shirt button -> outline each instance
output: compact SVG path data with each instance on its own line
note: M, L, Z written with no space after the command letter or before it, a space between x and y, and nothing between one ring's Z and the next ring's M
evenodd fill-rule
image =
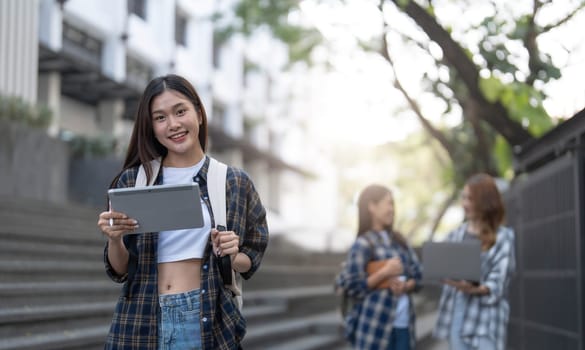
M207 322L207 318L205 317L203 317L202 320L203 322Z
M205 289L202 289L201 293L204 294L205 293Z
M203 264L203 269L206 270L208 269L208 265L206 263L204 266Z

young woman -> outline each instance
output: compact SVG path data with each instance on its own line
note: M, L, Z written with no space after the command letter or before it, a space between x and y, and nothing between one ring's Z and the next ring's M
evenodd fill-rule
M336 286L354 300L353 306L345 318L345 335L355 349L381 349L402 350L415 349L415 320L414 307L410 294L418 289L421 276L420 266L416 255L401 235L393 230L394 212L394 202L392 194L388 188L378 185L370 185L363 190L359 197L358 204L359 225L356 239L349 252L344 268L336 280ZM383 261L380 268L368 274L368 263Z
M105 211L99 214L98 226L107 237L104 258L107 273L115 282L125 283L114 314L105 349L237 349L245 333L245 322L239 310L234 296L221 280L217 262L221 256L230 256L233 269L245 279L250 278L259 267L268 239L268 231L263 206L251 180L243 170L228 167L226 185L227 231L218 232L214 227L214 218L208 196L207 177L210 160L206 155L207 125L206 113L197 92L188 81L178 75L168 75L151 80L141 98L123 170L113 179L111 187L134 187L139 166L160 158L161 166L158 174L153 174L149 167L145 167L147 179L156 178L155 185L198 182L201 192L200 202L204 213L204 224L202 228L141 234L131 234L140 223L120 212Z
M508 287L511 276L515 269L514 234L512 230L503 226L505 212L501 196L492 177L485 174L476 174L468 180L463 190L462 199L466 220L462 225L448 235L447 241L457 242L468 241L479 241L482 247L481 260L482 277L480 285L473 285L465 281L446 281L442 291L439 307L439 313L435 330L435 336L449 340L451 350L466 350L470 349L487 350L505 350L507 327L509 316Z

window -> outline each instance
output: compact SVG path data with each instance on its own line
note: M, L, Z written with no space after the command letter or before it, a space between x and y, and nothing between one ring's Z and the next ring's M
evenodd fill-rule
M127 0L128 10L128 14L134 14L141 18L146 20L146 3L145 5L146 0Z
M101 66L102 44L101 40L91 35L87 32L73 26L66 22L64 22L62 31L63 39L63 50L79 59L97 66Z
M131 56L126 56L126 77L128 82L133 86L141 90L145 87L152 78L154 73L152 67L148 64L136 58Z
M186 43L187 43L186 39L187 35L186 33L187 29L187 19L184 15L180 14L177 10L175 18L175 41L178 45L187 46Z

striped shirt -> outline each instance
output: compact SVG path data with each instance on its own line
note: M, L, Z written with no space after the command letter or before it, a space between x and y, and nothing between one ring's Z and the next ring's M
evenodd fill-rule
M495 343L497 350L504 350L506 346L507 325L509 318L508 285L515 270L515 252L514 233L512 229L501 226L498 230L495 244L487 251L481 253L481 267L482 275L480 283L489 288L490 294L481 296L466 295L466 305L461 332L461 336L464 342L474 347L478 346L481 337L487 337ZM436 337L448 339L452 320L454 302L457 290L450 286L444 284L439 305L439 313L434 333ZM468 225L464 224L448 235L446 241L457 242L462 241Z
M371 261L400 257L404 268L404 274L407 279L414 279L416 283L415 291L420 287L421 269L416 253L409 247L405 248L395 241L384 239L383 235L387 235L386 231L379 232L369 231L358 237L350 249L343 269L336 279L336 287L345 290L349 296L355 301L352 308L345 318L345 336L355 349L388 349L390 337L393 327L395 316L397 299L392 293L390 289L368 289L367 284L366 264ZM411 350L415 345L415 321L414 306L409 293L409 327Z
M133 349L156 350L158 346L158 323L159 319L157 261L158 234L132 234L124 236L124 242L129 252L128 273L122 276L117 275L109 263L107 244L103 255L107 273L114 282L124 283L120 297L116 306L111 325L106 341L105 349ZM210 239L204 252L201 268L201 332L203 349L237 349L246 332L246 323L230 290L224 287L219 272L215 255L211 254L212 247ZM240 238L240 251L248 256L252 263L250 270L240 275L245 279L249 279L259 267L268 241L268 230L265 210L251 180L245 172L229 166L227 173L226 194L227 204L227 229L236 232ZM199 183L201 194L206 205L211 208L207 187L207 176L210 158L206 157L205 162L195 179ZM116 187L134 187L138 166L124 171L118 181ZM155 184L162 184L162 171L158 176Z

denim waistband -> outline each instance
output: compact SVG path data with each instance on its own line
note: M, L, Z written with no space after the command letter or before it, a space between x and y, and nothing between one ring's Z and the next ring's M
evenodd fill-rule
M199 302L200 289L195 289L190 291L180 293L172 294L165 294L159 295L159 305L162 306L173 307L171 306L188 305L191 309L193 302Z

